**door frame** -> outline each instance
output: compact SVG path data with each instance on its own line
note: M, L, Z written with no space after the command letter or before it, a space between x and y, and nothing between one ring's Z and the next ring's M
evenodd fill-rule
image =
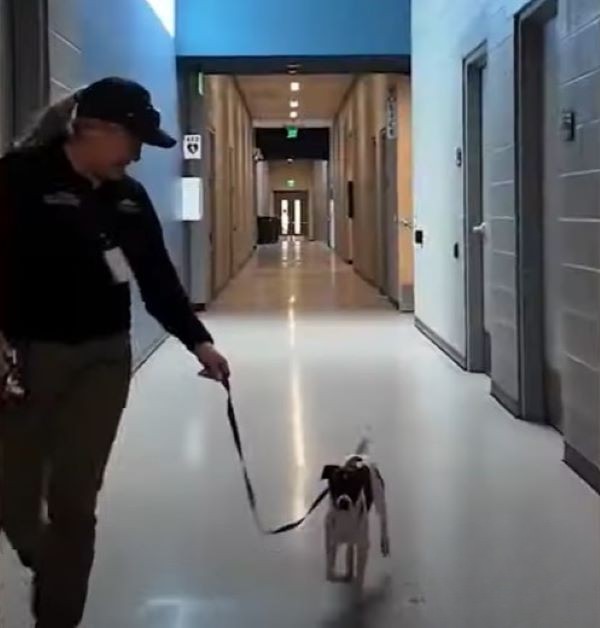
M474 228L483 223L485 190L483 176L484 149L483 144L483 88L481 75L488 62L488 42L484 42L463 59L463 135L464 157L464 244L465 254L464 277L465 284L466 366L469 372L484 372L486 367L485 310L485 287L484 264L485 246L483 236L474 232Z
M14 91L13 130L15 134L20 135L28 128L38 111L47 105L50 93L49 48L48 13L47 0L32 0L25 2L18 0L8 0L12 21L12 44L14 77L26 77L26 80L14 80L13 87Z
M355 246L354 237L356 198L356 188L355 184L356 166L356 135L353 127L347 126L345 132L344 153L345 172L346 174L344 196L346 205L345 210L345 235L347 239L346 262L350 264L354 263Z
M535 0L522 10L516 17L516 157L516 185L517 275L520 412L524 419L534 422L546 422L544 370L545 342L544 338L543 283L544 272L543 233L542 229L544 204L543 177L543 126L540 117L543 95L540 70L540 55L543 50L544 25L558 15L558 0Z
M217 170L217 135L215 129L211 126L207 126L206 133L206 149L205 154L207 158L207 165L206 178L207 180L206 193L208 200L208 238L210 250L210 298L212 298L217 294L218 288L218 270L217 247L218 232L217 217L217 180L216 176Z
M387 129L383 128L380 132L379 138L381 143L382 159L382 178L379 184L382 186L384 231L385 262L384 273L387 298L396 308L403 312L412 311L412 304L408 303L401 285L401 277L400 270L402 262L400 234L400 229L403 225L398 213L398 186L397 181L398 159L398 136L392 138L388 137Z
M32 0L25 2L18 0L0 0L0 10L2 14L2 44L0 48L0 73L9 85L2 95L2 106L4 119L2 132L5 136L4 143L8 143L26 132L38 112L48 104L50 92L49 68L48 19L47 0ZM25 80L17 80L24 76Z
M236 198L237 190L235 184L237 180L235 173L235 158L234 147L230 144L227 150L227 171L229 180L228 187L228 195L227 206L229 225L228 250L228 278L233 277L237 269L235 267L235 248L237 236L237 207Z
M14 85L15 81L13 41L14 39L11 0L0 0L0 155L9 146L14 134L14 117L15 113L14 96Z
M389 274L388 270L389 254L387 226L388 216L387 201L388 203L387 184L386 157L387 153L386 138L386 128L379 130L376 141L376 159L378 179L377 182L377 188L378 192L377 197L378 205L377 218L378 240L380 250L378 262L379 271L378 275L379 286L380 290L385 296L389 296Z

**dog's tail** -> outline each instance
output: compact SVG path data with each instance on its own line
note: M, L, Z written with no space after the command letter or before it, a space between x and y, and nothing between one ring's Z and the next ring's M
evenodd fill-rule
M368 427L364 436L359 443L356 450L356 455L361 456L368 455L370 449L371 443L371 431Z

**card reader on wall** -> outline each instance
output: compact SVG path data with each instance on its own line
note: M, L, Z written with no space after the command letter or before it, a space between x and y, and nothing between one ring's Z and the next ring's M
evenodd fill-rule
M424 242L424 233L422 229L415 229L414 234L414 238L415 244L423 246Z

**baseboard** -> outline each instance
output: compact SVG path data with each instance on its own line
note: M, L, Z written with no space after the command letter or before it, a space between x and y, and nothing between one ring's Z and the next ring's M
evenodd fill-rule
M401 311L405 313L414 313L414 289L412 285L402 285L400 289L401 291Z
M564 461L569 467L597 492L600 493L600 470L569 444L565 443Z
M519 402L506 392L492 380L491 391L492 397L497 401L509 412L517 418L521 418L521 411Z
M396 309L405 314L410 314L414 313L414 300L412 290L401 288L400 299L393 297L388 296L389 301L393 304Z
M357 275L361 279L370 286L379 292L382 296L387 297L387 296L383 291L376 283L373 279L364 274L364 272L358 267L354 264L354 270Z
M458 366L464 370L466 370L466 358L462 355L421 320L417 317L415 317L415 325L418 330L434 344L453 360Z
M168 334L164 333L150 345L142 355L140 355L133 365L132 370L134 374L143 366L146 364L146 363L169 338Z
M394 298L394 297L389 296L387 297L389 301L392 305L393 305L395 309L399 310L401 309L399 301ZM385 295L382 291L381 293L385 296Z

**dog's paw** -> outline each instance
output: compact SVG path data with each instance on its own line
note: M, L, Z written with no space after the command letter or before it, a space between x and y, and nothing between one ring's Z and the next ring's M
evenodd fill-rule
M362 603L364 598L365 590L365 584L364 580L356 579L352 579L354 580L350 583L351 585L350 591L351 591L355 601L355 603Z

